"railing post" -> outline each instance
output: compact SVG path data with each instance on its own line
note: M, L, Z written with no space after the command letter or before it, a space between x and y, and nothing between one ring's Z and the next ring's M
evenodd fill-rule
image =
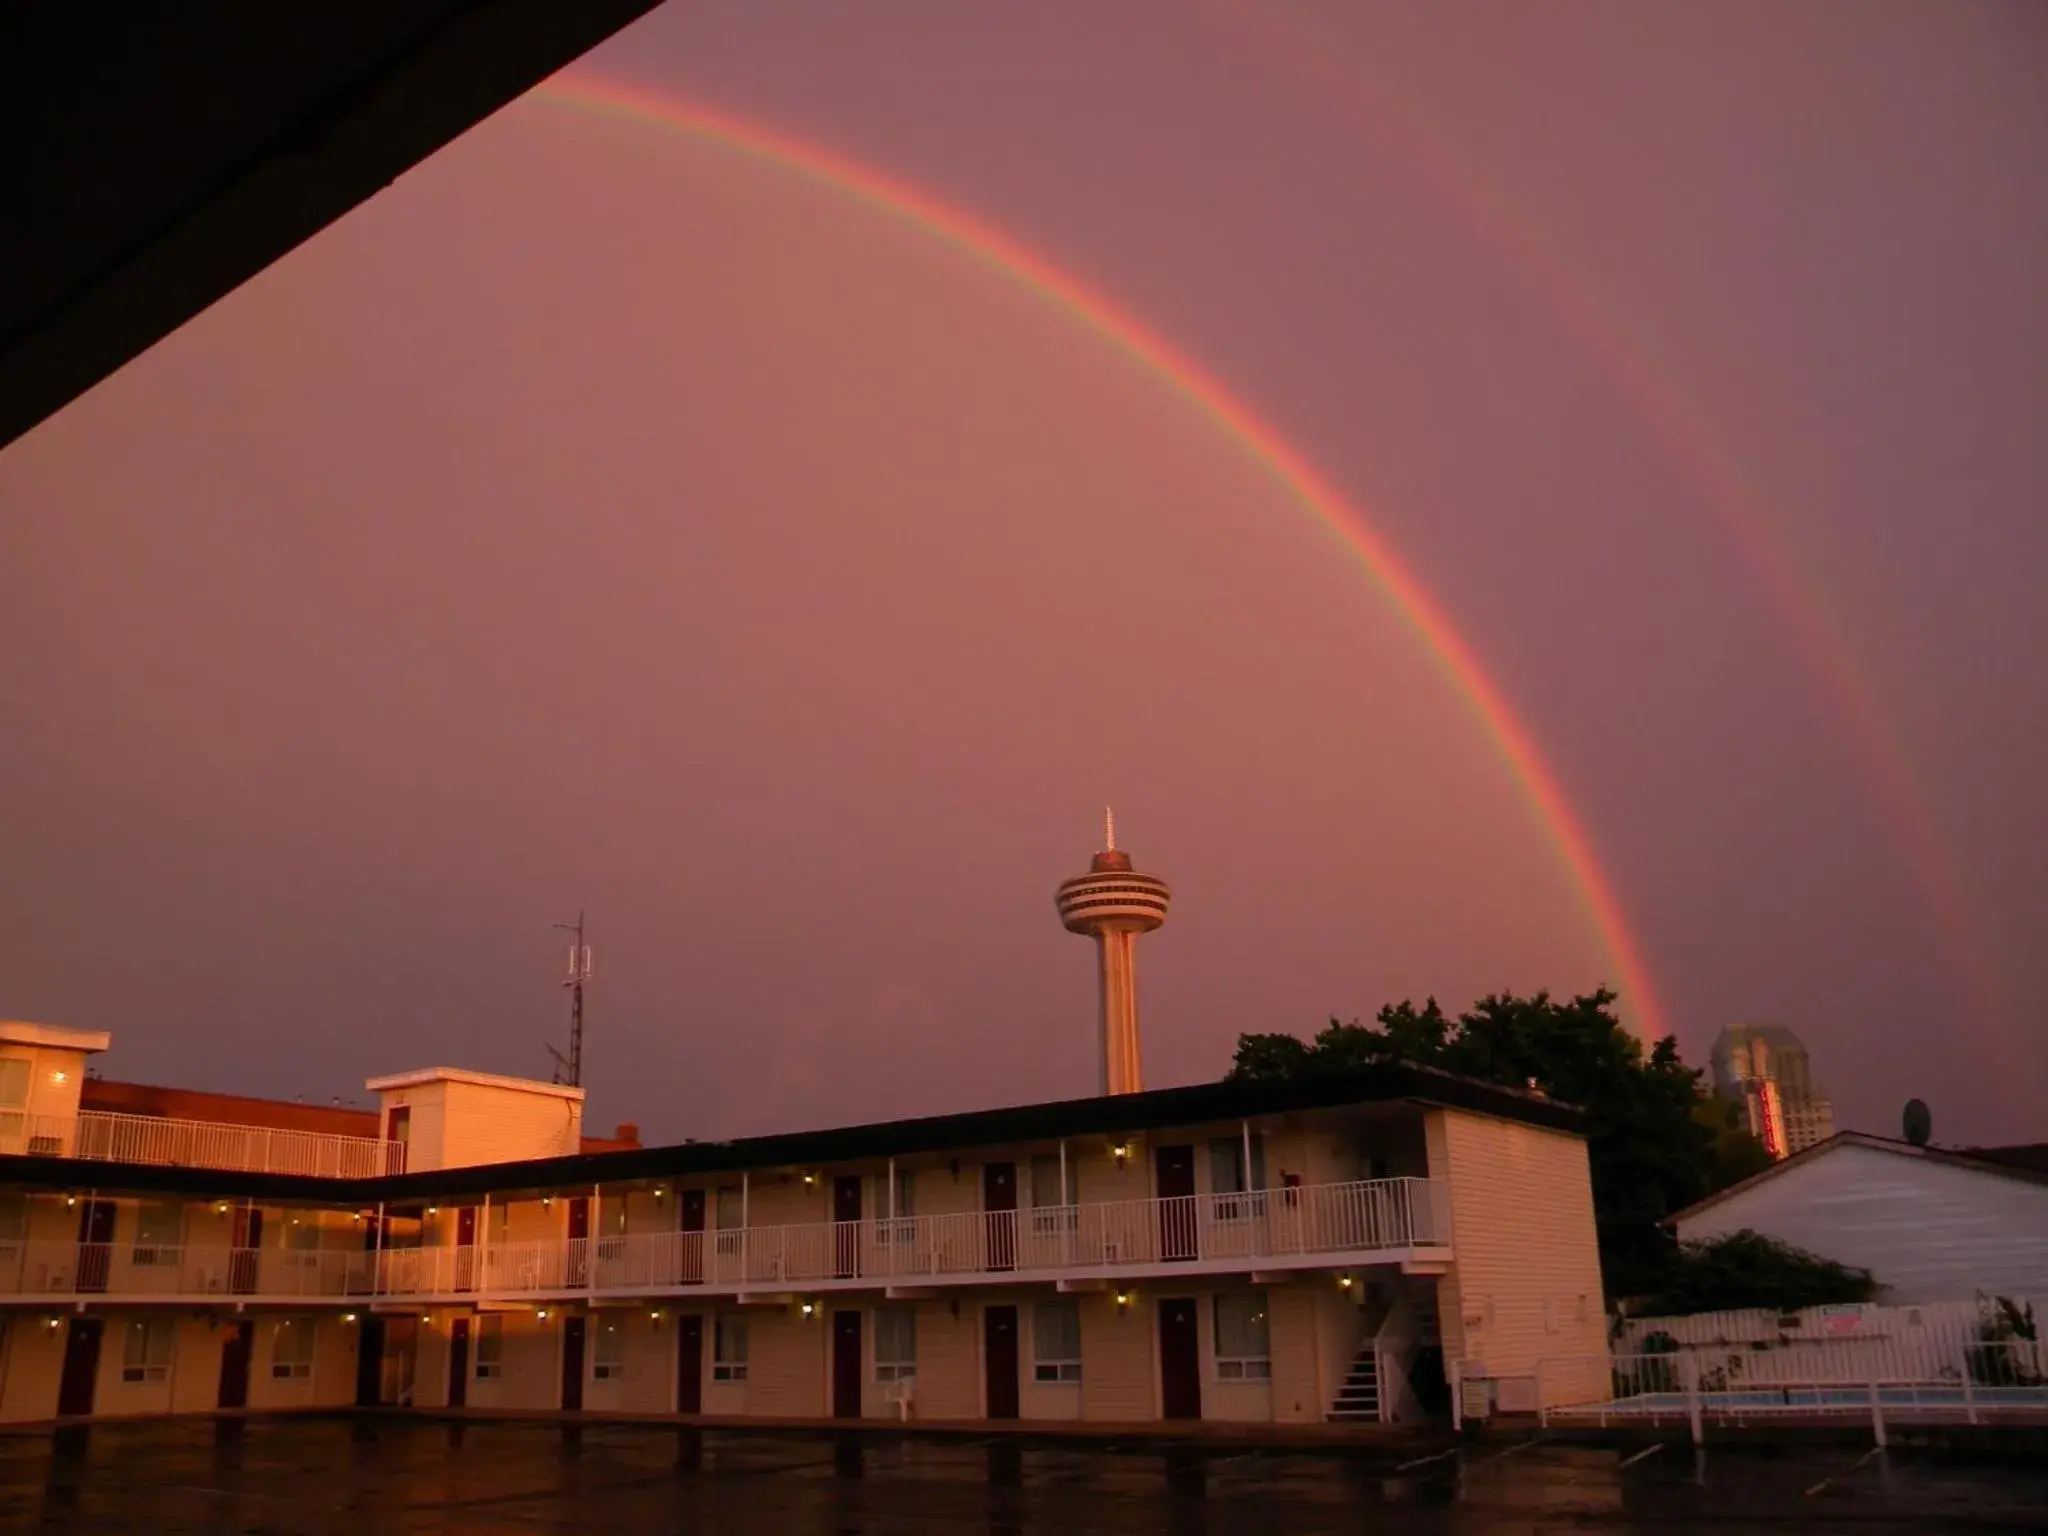
M1684 1386L1692 1442L1696 1447L1703 1443L1703 1415L1697 1358L1691 1350L1681 1352L1679 1356L1681 1375Z
M1971 1355L1966 1347L1963 1356L1963 1366L1961 1376L1961 1382L1967 1423L1974 1426L1979 1422L1974 1386L1974 1380Z
M1868 1386L1869 1399L1875 1446L1882 1450L1886 1445L1886 1430L1883 1416L1882 1401L1876 1373L1872 1373Z

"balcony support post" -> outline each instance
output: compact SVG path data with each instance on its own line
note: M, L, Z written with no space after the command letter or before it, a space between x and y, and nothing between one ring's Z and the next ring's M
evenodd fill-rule
M480 1292L487 1290L490 1271L489 1246L490 1216L490 1193L488 1189L484 1191L480 1214L477 1247L477 1273L473 1278L474 1289Z
M385 1280L381 1259L384 1237L386 1203L381 1200L377 1203L376 1226L373 1235L371 1290L372 1296L384 1294Z
M601 1186L594 1181L592 1190L590 1233L587 1239L589 1247L585 1257L587 1289L594 1298L598 1283L597 1260L602 1250L602 1231Z
M1061 1255L1063 1264L1070 1266L1073 1260L1074 1225L1078 1223L1078 1204L1070 1200L1070 1187L1067 1154L1067 1141L1063 1136L1058 1143L1060 1189L1057 1203L1060 1209ZM1075 1224L1070 1224L1065 1217L1065 1211L1071 1205L1075 1206Z

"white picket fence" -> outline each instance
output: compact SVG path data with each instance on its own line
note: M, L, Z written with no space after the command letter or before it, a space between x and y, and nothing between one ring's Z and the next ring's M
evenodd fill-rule
M2035 1338L2000 1336L2010 1315L1996 1298L1912 1307L1831 1307L1784 1314L1767 1310L1628 1320L1607 1356L1558 1357L1538 1362L1534 1391L1543 1423L1609 1424L1688 1420L1696 1442L1708 1423L1868 1418L1878 1445L1885 1444L1887 1421L1986 1423L2005 1420L2048 1421L2048 1349ZM2025 1302L2008 1300L2023 1316Z
M1964 1348L1980 1340L1979 1328L1993 1304L1989 1298L1910 1306L1852 1305L1813 1308L1791 1313L1754 1309L1674 1317L1631 1318L1622 1324L1612 1344L1616 1355L1655 1354L1672 1346L1699 1355L1704 1369L1715 1369L1710 1356L1723 1355L1722 1372L1766 1369L1756 1361L1760 1345L1773 1352L1791 1350L1827 1360L1855 1373L1847 1379L1936 1380L1953 1371ZM1813 1355L1813 1346L1828 1345L1825 1355Z

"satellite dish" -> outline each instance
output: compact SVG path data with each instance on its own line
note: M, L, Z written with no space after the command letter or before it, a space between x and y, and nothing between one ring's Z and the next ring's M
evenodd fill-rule
M1908 1100L1903 1113L1903 1129L1905 1140L1917 1147L1924 1147L1928 1144L1931 1133L1931 1113L1927 1104L1918 1097Z

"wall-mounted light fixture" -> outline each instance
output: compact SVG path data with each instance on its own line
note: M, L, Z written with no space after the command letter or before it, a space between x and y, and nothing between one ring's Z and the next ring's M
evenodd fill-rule
M66 1196L65 1204L67 1208L74 1207L77 1203L77 1196L74 1194Z
M1348 1274L1343 1274L1338 1277L1337 1283L1340 1289L1349 1290L1353 1285L1353 1277Z
M654 1195L657 1201L664 1199L667 1192L665 1185L658 1185L654 1191Z
M1115 1304L1119 1312L1126 1310L1130 1303L1130 1296L1128 1292L1119 1291L1115 1295Z
M358 1314L351 1312L343 1315L342 1321L348 1325L352 1325L356 1323L358 1319Z
M59 1329L61 1325L61 1319L54 1316L46 1319L46 1329L53 1331Z
M51 1081L56 1084L62 1085L68 1081L68 1072L63 1069L58 1069L51 1072Z
M1119 1168L1123 1168L1127 1162L1131 1150L1129 1144L1124 1141L1118 1141L1112 1145L1111 1152Z
M814 1302L807 1300L801 1304L800 1310L802 1317L809 1318L814 1315L816 1308Z
M550 1194L542 1197L541 1205L545 1208L550 1208L554 1201L554 1197Z
M217 1214L227 1214L230 1205L225 1200L217 1203L215 1209Z
M438 1214L438 1206L431 1205L426 1208L425 1214L429 1216L433 1216Z
M543 1322L547 1320L549 1316L549 1309L542 1308L537 1311L537 1319Z
M817 1175L813 1172L805 1172L802 1176L802 1181L807 1188L815 1185Z

